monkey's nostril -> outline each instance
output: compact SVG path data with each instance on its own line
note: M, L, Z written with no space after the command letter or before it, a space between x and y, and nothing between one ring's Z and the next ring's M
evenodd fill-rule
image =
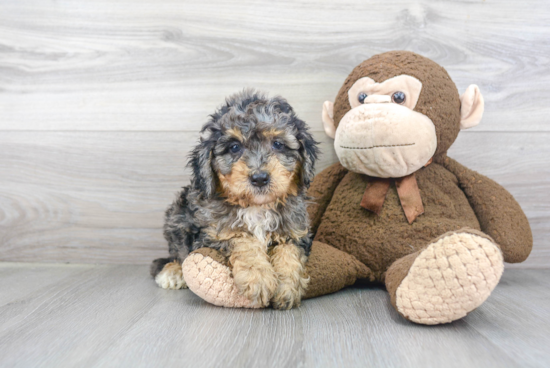
M258 187L262 187L268 184L269 182L269 174L266 172L260 172L253 174L250 178L252 185Z

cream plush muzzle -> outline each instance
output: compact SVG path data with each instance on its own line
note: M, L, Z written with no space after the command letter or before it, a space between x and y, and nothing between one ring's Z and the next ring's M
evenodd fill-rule
M428 117L403 106L392 103L367 103L351 109L341 120L335 133L335 150L342 165L351 171L381 178L396 178L405 176L413 173L425 165L435 153L437 146L437 138L434 124Z

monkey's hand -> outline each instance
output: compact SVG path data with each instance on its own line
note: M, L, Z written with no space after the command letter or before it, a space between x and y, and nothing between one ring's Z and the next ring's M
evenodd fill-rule
M312 233L315 234L320 224L323 215L331 200L336 188L348 171L338 162L328 167L315 176L308 191L308 195L312 201L307 208L310 221L310 228Z
M482 231L491 236L500 246L503 252L505 262L514 263L522 262L528 257L533 245L533 239L529 223L526 216L517 202L507 190L492 180L476 172L465 167L454 160L447 157L443 165L457 177L460 186L465 194L477 217Z

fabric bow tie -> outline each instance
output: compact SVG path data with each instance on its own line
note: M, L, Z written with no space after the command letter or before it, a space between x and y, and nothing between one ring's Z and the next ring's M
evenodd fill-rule
M424 213L424 209L417 182L414 173L401 178L380 178L370 177L370 182L367 187L362 198L361 206L368 210L373 212L379 216L392 180L396 182L395 183L400 202L410 225L420 215Z

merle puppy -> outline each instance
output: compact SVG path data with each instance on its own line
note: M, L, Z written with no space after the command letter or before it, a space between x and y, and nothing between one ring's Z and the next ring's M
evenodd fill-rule
M300 120L286 100L280 97L269 98L264 94L250 89L226 98L226 104L217 110L203 127L200 142L190 155L189 165L192 169L191 185L183 188L165 214L164 236L168 242L170 257L154 260L150 271L160 288L177 289L186 287L180 266L190 252L202 247L209 247L218 250L229 259L235 284L240 292L256 306L267 306L271 302L274 308L287 309L298 305L310 279L305 274L305 264L312 242L309 232L309 221L306 209L306 191L314 175L314 167L318 152L317 144L312 137L304 121Z

